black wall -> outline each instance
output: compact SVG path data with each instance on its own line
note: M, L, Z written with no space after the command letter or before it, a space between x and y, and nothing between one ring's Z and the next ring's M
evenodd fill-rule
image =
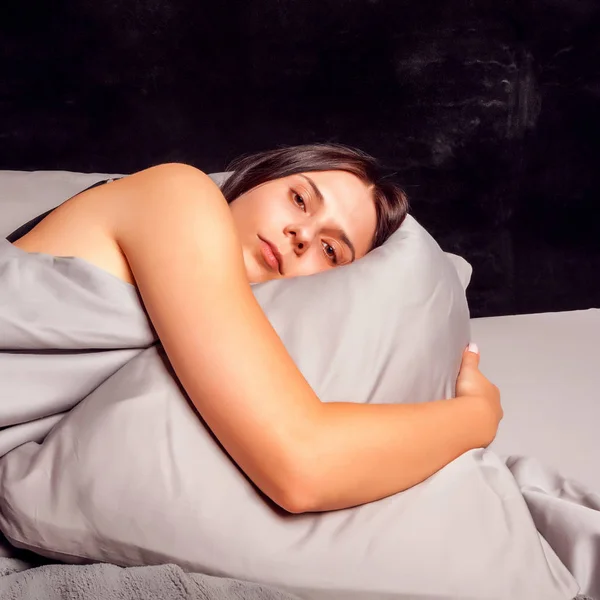
M596 0L495 1L313 0L256 0L249 2L178 0L160 2L75 0L61 3L13 3L0 9L0 169L58 169L101 172L133 172L161 162L184 161L209 172L221 170L238 154L284 145L320 141L336 141L361 147L394 168L410 195L413 212L445 249L463 255L475 267L468 296L473 317L600 307L600 176L597 166L600 147L600 3Z

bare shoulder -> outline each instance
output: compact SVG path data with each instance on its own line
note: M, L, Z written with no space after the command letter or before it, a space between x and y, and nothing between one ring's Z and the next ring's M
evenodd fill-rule
M196 219L213 219L217 216L233 224L228 205L219 188L206 173L192 166L181 163L166 163L139 172L115 182L109 204L100 206L107 209L105 227L126 244L125 237L138 231L143 231L150 220L162 230L166 230L176 224L182 227L188 227L194 223Z
M235 276L246 283L242 250L231 211L219 188L207 174L193 167L176 162L155 167L118 181L111 198L111 204L103 228L124 255L139 287L141 280L154 280L156 276L146 271L166 269L180 271L182 275L177 281L181 284L187 280L183 275L197 269L200 260L206 266L213 263L215 255L223 258L225 254L233 261L226 264L236 264Z
M120 233L126 234L147 219L154 219L158 222L168 219L184 221L194 212L200 215L207 206L221 204L222 209L227 205L217 185L202 171L192 166L181 163L166 163L146 169L112 182L80 193L58 207L30 232L14 244L27 252L38 252L59 256L77 256L131 284L137 285L129 264L117 238ZM227 218L226 212L221 209L221 218ZM155 235L160 236L160 226Z

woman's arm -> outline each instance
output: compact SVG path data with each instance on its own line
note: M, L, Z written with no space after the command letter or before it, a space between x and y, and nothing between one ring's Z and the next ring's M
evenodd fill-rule
M289 512L329 510L357 505L394 494L423 480L467 450L490 443L490 418L477 396L412 405L365 405L350 403L321 403L294 363L255 298L248 283L243 258L231 212L218 187L202 172L186 165L170 164L151 168L113 183L109 229L126 257L149 314L174 369L194 405L230 455L262 491Z
M493 439L497 428L483 398L472 396L461 396L456 398L413 404L379 404L329 403L323 404L323 415L319 423L321 434L316 435L310 458L312 467L303 467L313 474L310 485L312 503L307 510L316 511L334 510L371 502L405 490L423 481L468 450L489 445Z

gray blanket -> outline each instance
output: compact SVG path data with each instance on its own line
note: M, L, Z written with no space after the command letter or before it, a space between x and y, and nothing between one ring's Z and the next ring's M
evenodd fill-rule
M221 577L216 577L203 574L186 573L179 567L173 564L153 566L124 568L108 564L76 565L50 564L34 567L28 562L15 558L0 558L0 600L7 600L291 600L299 600L297 597L272 587Z

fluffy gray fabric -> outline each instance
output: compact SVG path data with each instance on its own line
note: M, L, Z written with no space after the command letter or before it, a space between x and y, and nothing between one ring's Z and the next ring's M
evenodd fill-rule
M200 574L186 573L178 566L171 564L152 566L124 568L109 564L75 565L49 564L31 568L29 563L16 558L0 558L0 600L237 600L299 600L298 597L272 587L231 579Z
M89 565L48 564L32 568L32 564L17 558L0 558L0 600L234 600L301 600L299 597L271 587L238 580L184 572L180 567L172 564L153 566L124 568L113 565L100 563ZM572 600L596 600L588 596L578 595Z

